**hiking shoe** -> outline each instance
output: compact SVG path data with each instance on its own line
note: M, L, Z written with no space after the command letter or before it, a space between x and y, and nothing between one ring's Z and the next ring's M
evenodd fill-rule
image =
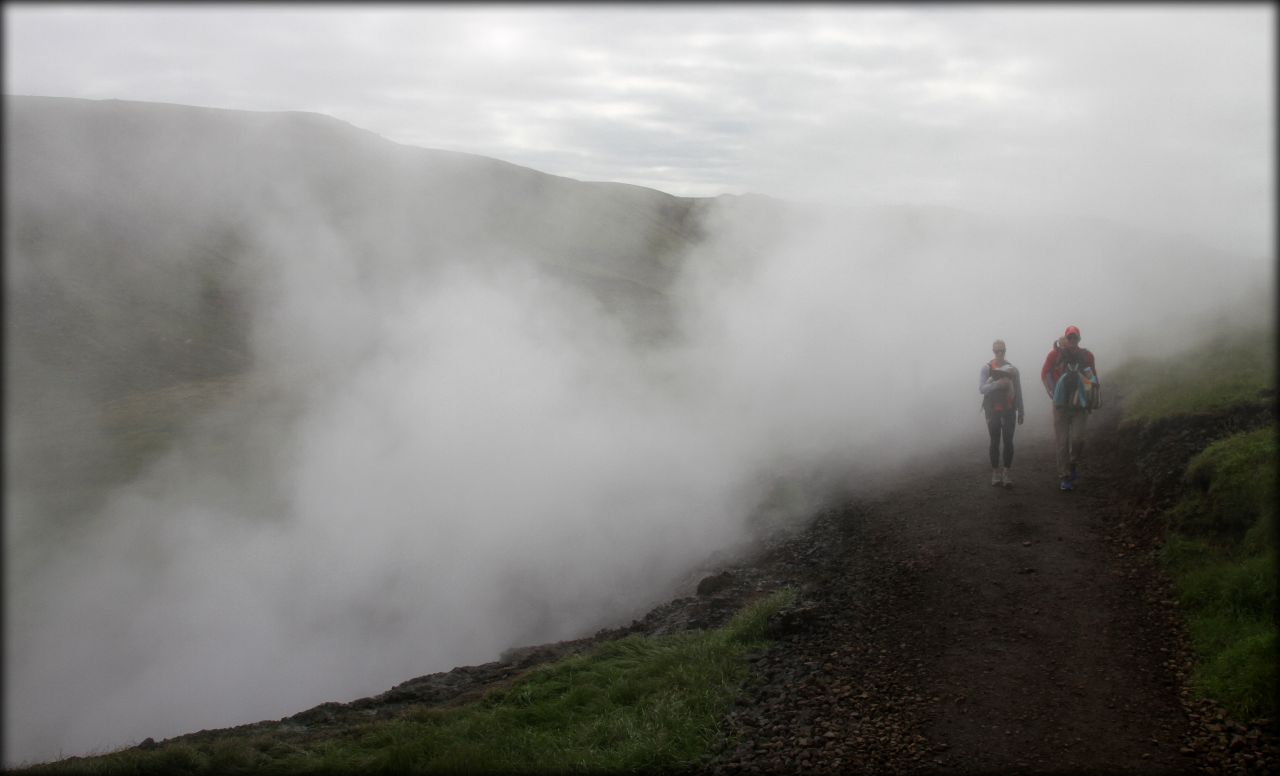
M1013 483L1009 472L1009 468L1005 467L1002 471L1001 476L1001 484L1007 488L1012 487Z
M1073 486L1072 482L1069 478L1063 477L1060 482L1060 490L1065 491L1069 491L1073 490Z
M998 469L993 468L991 476L990 484L993 486L998 486L1002 484L1001 471Z

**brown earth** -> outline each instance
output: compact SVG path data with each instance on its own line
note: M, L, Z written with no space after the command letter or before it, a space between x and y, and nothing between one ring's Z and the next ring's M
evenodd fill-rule
M1191 658L1172 596L1155 560L1161 534L1152 485L1165 470L1178 470L1206 440L1239 424L1198 425L1185 449L1117 432L1115 412L1105 409L1092 418L1087 454L1075 492L1058 491L1048 419L1031 417L1018 433L1013 488L990 487L984 426L976 420L972 445L914 462L908 476L880 484L817 514L803 529L766 540L758 553L701 580L697 594L666 603L630 625L582 639L510 651L502 660L413 679L379 696L346 704L328 703L283 720L182 736L186 742L257 731L304 741L373 717L393 716L410 707L471 699L529 667L629 633L653 634L720 625L749 600L789 585L799 592L798 602L771 622L776 641L752 659L751 675L722 727L722 737L702 771L721 774L762 772L1127 773L1280 773L1280 749L1270 720L1234 721L1212 703L1193 700L1186 683Z

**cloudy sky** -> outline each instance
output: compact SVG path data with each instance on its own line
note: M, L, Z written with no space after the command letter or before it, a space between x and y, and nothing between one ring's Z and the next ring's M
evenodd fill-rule
M577 179L629 182L689 197L748 192L862 202L939 204L981 211L1016 209L1098 215L1189 236L1258 258L1272 254L1275 16L1273 4L1008 5L532 4L314 5L5 3L5 93L129 99L253 110L299 110L326 113L401 143L477 153Z

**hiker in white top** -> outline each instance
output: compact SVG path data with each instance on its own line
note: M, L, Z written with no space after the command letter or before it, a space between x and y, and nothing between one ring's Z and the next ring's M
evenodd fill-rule
M992 344L993 359L981 367L980 374L979 391L983 396L982 408L984 412L990 437L989 458L992 469L991 486L1012 487L1010 472L1014 453L1013 439L1015 427L1024 422L1024 407L1019 373L1016 367L1005 359L1006 346L1003 340L996 339Z

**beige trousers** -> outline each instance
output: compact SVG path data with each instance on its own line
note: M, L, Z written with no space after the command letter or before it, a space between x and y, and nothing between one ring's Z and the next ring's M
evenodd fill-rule
M1076 408L1054 407L1054 429L1056 444L1058 478L1064 478L1068 476L1071 464L1078 464L1082 459L1085 443L1085 433L1088 414L1087 410Z

